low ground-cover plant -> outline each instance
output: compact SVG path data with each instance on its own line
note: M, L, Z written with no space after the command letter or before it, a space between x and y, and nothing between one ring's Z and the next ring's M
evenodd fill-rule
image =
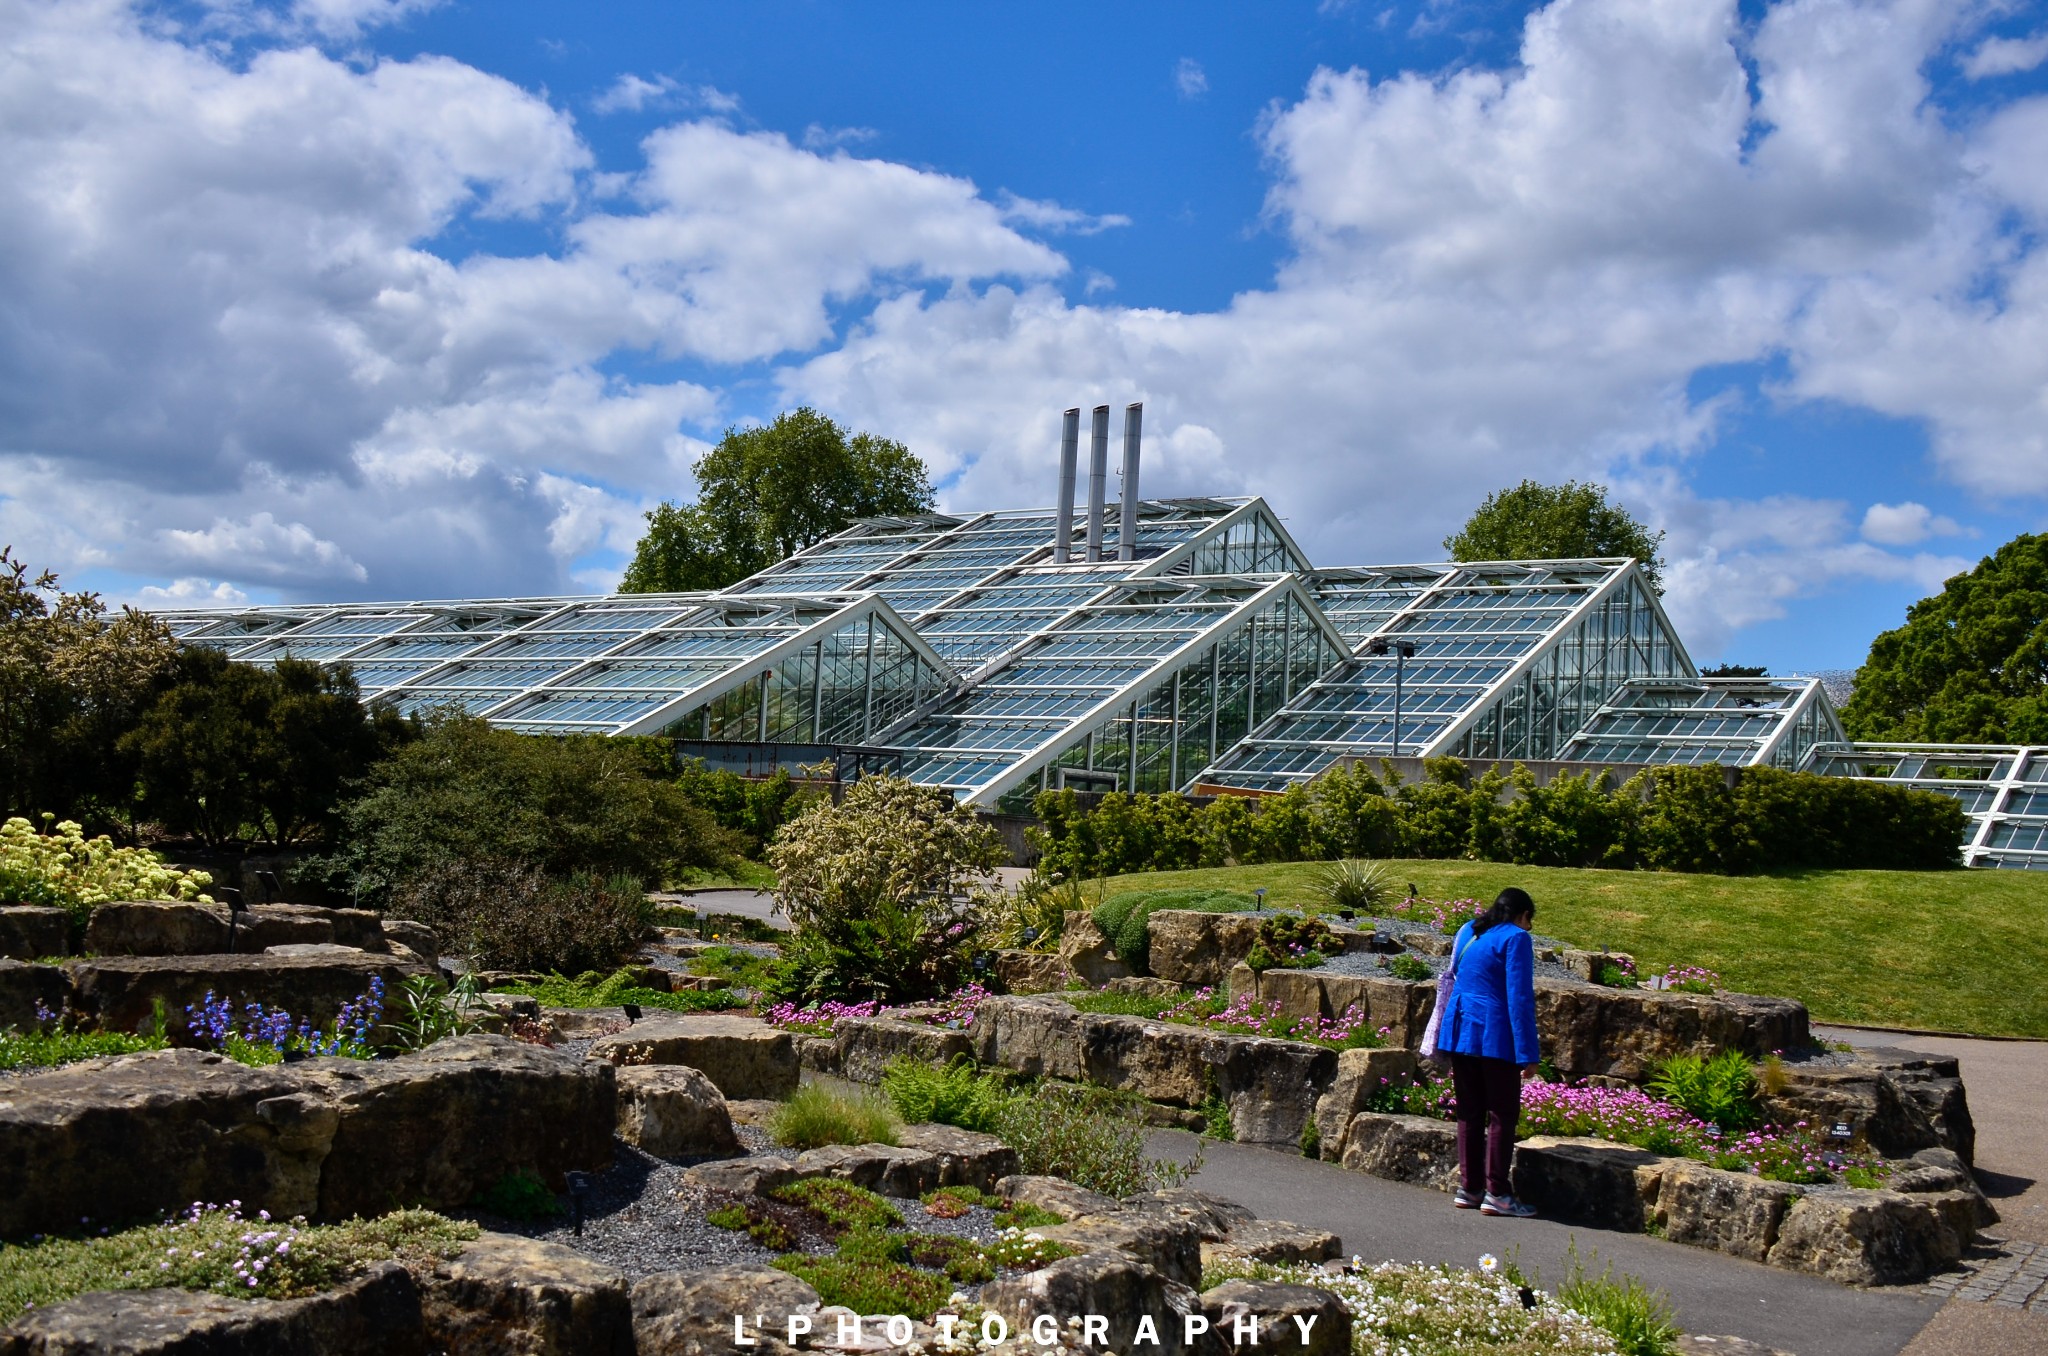
M1160 1012L1160 1019L1192 1025L1219 1032L1300 1041L1336 1050L1384 1047L1389 1029L1372 1027L1365 1012L1354 1005L1334 1020L1317 1015L1297 1018L1283 1016L1278 1001L1261 1003L1252 994L1229 1000L1204 987L1179 1004Z
M879 999L852 1004L825 999L801 1005L793 1001L779 1002L768 1009L766 1019L772 1025L785 1030L812 1035L829 1035L842 1019L876 1016L884 1009Z
M1593 1318L1536 1289L1524 1285L1499 1268L1471 1270L1440 1265L1385 1262L1369 1268L1353 1267L1338 1275L1305 1265L1231 1262L1204 1269L1204 1289L1234 1278L1312 1286L1332 1292L1353 1317L1353 1356L1629 1356Z
M955 1219L964 1217L971 1208L978 1207L994 1210L1004 1207L1003 1198L997 1197L970 1185L957 1185L938 1188L923 1194L920 1199L928 1214L940 1219Z
M732 985L749 990L760 991L767 988L778 964L777 957L729 945L715 945L698 954L690 960L690 972L697 975L725 979Z
M11 1322L30 1306L48 1306L92 1291L179 1288L250 1298L287 1298L329 1289L380 1260L440 1259L452 1255L479 1233L477 1227L422 1210L401 1210L376 1219L310 1227L302 1220L274 1221L260 1211L255 1219L243 1219L238 1201L223 1206L195 1205L165 1222L92 1238L47 1238L31 1243L0 1246L0 1323Z
M1603 959L1595 965L1593 979L1595 983L1604 987L1625 988L1639 988L1640 980L1633 958L1621 957L1617 959Z
M208 991L201 1003L185 1008L187 1035L203 1046L220 1051L239 1062L254 1065L278 1064L290 1052L364 1059L374 1058L385 1009L385 984L380 976L372 975L364 992L341 1004L333 1021L321 1028L304 1019L295 1022L287 1009L255 1003L244 1004L238 1016L231 1000Z
M903 1315L927 1320L945 1303L953 1288L947 1277L900 1262L795 1253L776 1258L771 1265L798 1277L813 1287L826 1305L843 1305L859 1314Z
M1716 972L1702 967L1672 965L1662 978L1662 986L1665 990L1698 994L1710 994L1720 991L1723 987L1721 976Z
M832 1178L817 1177L801 1179L773 1189L769 1194L776 1199L815 1213L835 1235L850 1230L883 1230L902 1227L903 1219L900 1211L877 1193L851 1183Z
M1064 1000L1078 1010L1091 1013L1156 1018L1186 1002L1189 996L1185 991L1166 994L1105 990L1077 991L1061 994Z
M1457 933L1464 924L1485 911L1486 906L1476 899L1468 897L1442 901L1418 895L1408 895L1395 903L1386 915L1390 918L1419 925L1439 934L1450 935Z
M630 1005L678 1012L721 1011L745 1006L745 1000L729 990L688 990L671 993L634 984L635 971L624 967L607 975L597 971L587 971L571 979L555 972L543 980L500 984L492 991L532 997L546 1007L585 1009Z
M843 1095L814 1084L802 1086L776 1110L769 1123L769 1133L776 1143L788 1148L807 1149L832 1144L897 1144L900 1121L888 1102L869 1094Z
M21 1068L52 1068L90 1058L137 1053L165 1048L167 1041L161 1030L136 1034L119 1032L74 1030L66 1025L61 1015L37 1001L35 1023L26 1031L16 1028L0 1029L0 1071Z
M499 1178L477 1196L475 1203L481 1210L509 1219L524 1221L535 1221L553 1218L561 1213L561 1205L555 1193L532 1171L517 1168Z

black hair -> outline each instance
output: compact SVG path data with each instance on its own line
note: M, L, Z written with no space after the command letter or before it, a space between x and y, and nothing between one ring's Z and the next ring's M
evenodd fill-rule
M1476 919L1473 925L1473 937L1477 937L1499 924L1534 918L1535 903L1527 892L1517 887L1509 887L1500 892L1493 904L1485 913Z

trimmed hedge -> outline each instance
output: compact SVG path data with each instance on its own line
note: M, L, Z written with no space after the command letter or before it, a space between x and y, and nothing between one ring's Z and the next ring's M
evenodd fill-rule
M1462 858L1548 866L1627 868L1732 874L1811 869L1931 870L1958 867L1967 818L1958 801L1935 793L1770 768L1662 767L1645 770L1617 788L1606 775L1561 776L1540 787L1525 767L1472 779L1458 759L1431 760L1424 781L1405 784L1376 777L1364 763L1333 769L1313 782L1270 797L1220 797L1202 806L1177 795L1107 794L1085 808L1072 790L1043 793L1035 802L1044 869L1076 877L1254 863L1368 857Z

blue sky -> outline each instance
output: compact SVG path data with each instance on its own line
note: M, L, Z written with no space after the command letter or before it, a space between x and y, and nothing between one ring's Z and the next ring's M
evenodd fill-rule
M1043 502L1060 407L1144 398L1151 492L1265 493L1323 563L1428 558L1482 495L1520 478L1597 478L1667 533L1671 607L1699 659L1847 669L1938 580L2048 516L2048 156L2048 16L2043 6L1834 0L1063 6L424 3L420 0L219 0L164 6L0 0L0 160L26 190L0 216L0 487L0 537L69 578L144 603L583 591L610 586L651 503L691 495L688 465L722 429L802 402L911 443L957 510Z

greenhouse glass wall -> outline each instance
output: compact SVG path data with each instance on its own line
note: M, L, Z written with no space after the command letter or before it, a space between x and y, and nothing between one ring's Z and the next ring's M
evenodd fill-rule
M1313 778L1345 758L1404 756L1623 765L1720 763L1882 779L1958 796L1972 815L1971 865L2048 868L2048 749L1885 749L1851 744L1817 678L1703 678L1637 564L1627 559L1424 564L1316 569L1262 499L1155 499L1138 503L1126 561L1117 504L1104 515L1101 559L1087 560L1081 520L1066 524L1072 559L1054 563L1054 510L867 519L752 577L713 593L254 607L162 613L179 638L257 665L288 655L350 665L364 695L411 714L453 708L526 732L661 735L691 744L841 747L984 808L1023 812L1042 788L1272 793Z

